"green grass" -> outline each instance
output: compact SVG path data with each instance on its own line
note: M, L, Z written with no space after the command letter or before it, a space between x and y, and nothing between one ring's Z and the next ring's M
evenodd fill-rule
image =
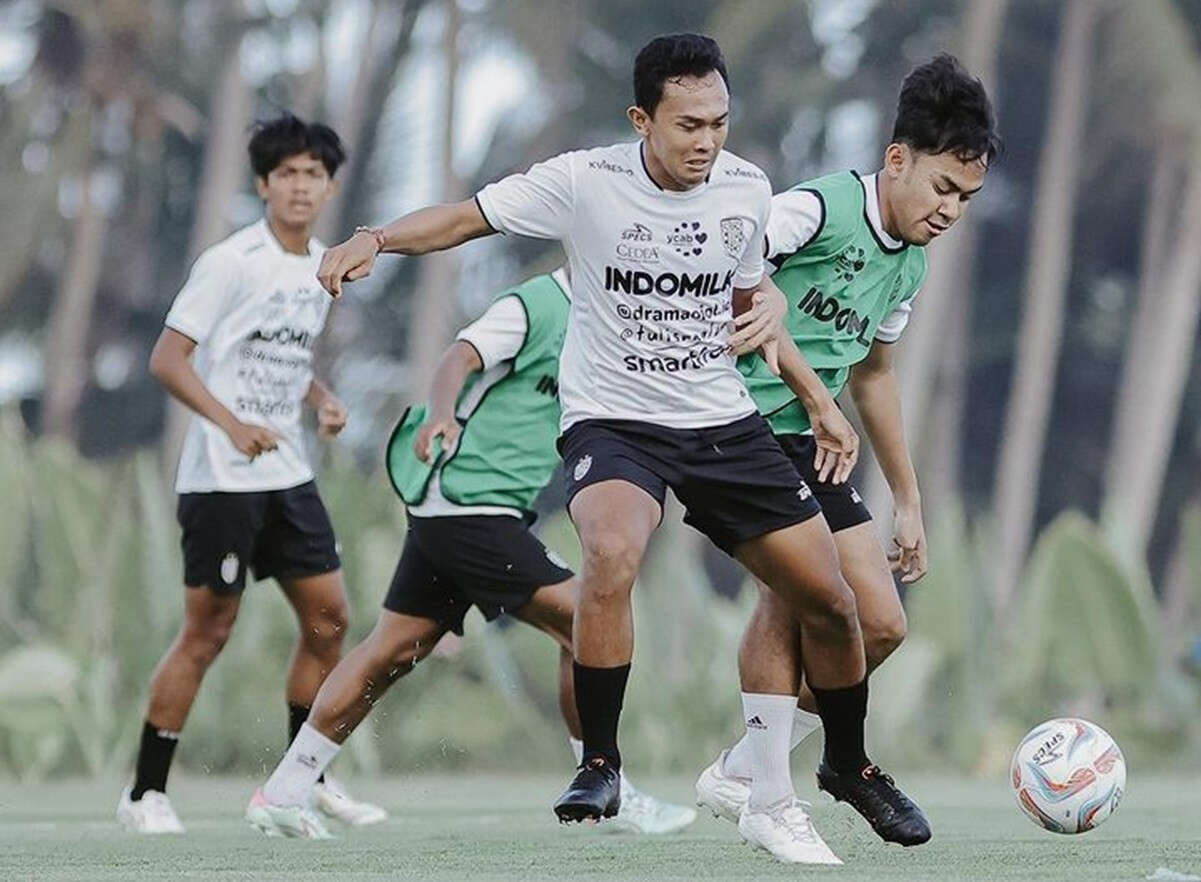
M908 850L881 844L849 809L816 796L808 780L797 780L803 795L814 799L817 827L847 864L841 868L789 868L743 846L733 825L705 816L682 835L663 838L604 835L595 827L559 828L548 807L564 781L563 776L412 776L350 782L354 790L389 807L394 817L379 827L341 833L335 842L266 840L241 822L241 811L255 782L245 779L176 776L171 783L174 802L190 831L186 837L140 838L120 832L113 819L118 781L67 781L34 786L0 781L0 880L68 880L357 880L380 879L466 880L603 879L752 880L826 875L856 880L1140 880L1161 867L1201 876L1201 778L1132 777L1130 792L1117 814L1099 829L1081 837L1060 837L1037 829L1018 812L1004 783L906 775L903 782L928 811L936 836L927 846ZM675 778L640 782L658 794L685 801L691 794L691 780Z

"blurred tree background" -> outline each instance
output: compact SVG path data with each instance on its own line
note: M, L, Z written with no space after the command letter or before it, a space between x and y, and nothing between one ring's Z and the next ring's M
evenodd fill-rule
M1201 277L1201 0L758 0L754 3L610 0L101 0L57 3L11 0L0 11L0 450L0 766L19 776L124 769L133 753L149 671L179 623L181 572L170 482L184 418L144 369L165 312L197 252L259 216L244 149L249 123L285 108L334 124L352 152L319 234L327 241L433 201L466 197L485 182L558 151L626 138L632 55L653 34L690 29L712 33L728 54L734 111L730 148L763 166L779 189L836 168L876 169L903 74L939 50L956 52L990 87L1007 147L963 225L930 248L932 272L899 352L907 422L923 488L934 567L908 594L911 638L874 680L872 722L880 757L907 765L944 764L990 773L1004 767L1017 736L1046 715L1081 713L1108 727L1138 765L1201 758L1201 358L1195 349ZM384 260L373 278L352 287L333 312L318 361L354 414L338 446L313 450L345 554L356 639L369 627L403 537L403 512L378 470L381 445L404 404L422 398L437 352L497 289L562 261L558 245L493 237L440 256ZM633 766L692 770L737 730L736 644L752 600L739 572L668 516L639 587L640 640L623 734ZM555 651L529 629L473 623L463 651L431 660L392 692L348 754L361 769L539 763L565 747L554 706ZM283 744L282 674L294 627L281 597L259 585L200 696L180 752L193 769L270 768ZM553 490L544 497L543 537L572 559L576 544ZM886 530L891 506L879 475L867 461L857 476Z

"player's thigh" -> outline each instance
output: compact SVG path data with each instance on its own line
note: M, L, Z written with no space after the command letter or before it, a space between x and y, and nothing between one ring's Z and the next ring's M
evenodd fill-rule
M263 526L255 547L253 565L257 579L274 578L280 582L333 573L341 568L336 539L330 518L314 482L310 481L297 487L271 492Z
M514 613L515 617L537 628L550 636L565 647L570 648L572 637L572 623L578 588L577 580L573 578L551 585L544 585L535 590L528 602Z
M585 420L568 428L559 441L567 482L567 508L578 533L585 556L585 567L591 571L602 568L628 575L631 568L636 571L649 538L661 521L667 485L675 476L670 460L670 447L657 434L654 428L626 421Z
M404 545L383 602L383 611L401 617L434 622L443 629L462 635L464 617L471 604L459 589L449 567L476 564L476 556L458 540L461 534L454 527L455 518L422 518L410 517ZM386 621L382 614L380 622Z
M824 517L812 517L804 521L742 541L736 549L736 557L758 579L770 587L790 608L804 612L822 612L842 615L854 613L854 596L841 575L837 549Z
M873 634L885 640L898 640L904 635L906 618L886 554L877 534L874 523L869 521L834 533L833 538L837 548L842 573L855 595L858 614L865 638L870 640Z
M817 518L821 511L809 488L802 480L761 416L755 414L725 425L695 431L697 444L690 446L680 466L684 479L673 488L686 509L685 522L706 535L720 549L733 556L744 542Z
M268 504L268 494L253 492L214 492L210 493L185 493L178 496L177 519L181 529L181 544L184 562L184 583L191 588L204 588L218 595L239 594L245 587L248 567L263 530Z

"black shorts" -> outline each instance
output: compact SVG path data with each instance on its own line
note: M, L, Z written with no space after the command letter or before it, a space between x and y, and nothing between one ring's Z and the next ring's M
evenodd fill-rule
M812 489L832 533L839 532L872 520L872 516L856 489L848 482L841 484L834 484L819 481L814 465L816 443L813 435L792 434L777 434L776 439L801 476Z
M613 478L636 484L662 504L669 486L686 509L684 521L704 534L720 548L731 555L742 542L809 519L822 511L808 488L777 443L765 420L757 413L729 424L696 429L676 429L637 421L617 420L585 420L570 426L558 441L565 466L568 502L584 487Z
M332 525L313 481L295 487L276 491L186 493L178 495L177 518L182 528L181 542L185 566L185 586L206 587L218 592L240 592L245 586L247 565L253 568L256 579L292 578L335 571L341 566Z
M572 578L573 572L531 532L527 523L519 518L503 514L436 517L410 517L404 547L383 605L392 612L431 619L461 635L465 613L474 605L490 621L505 613L517 611L528 602L536 590L544 586L558 584Z

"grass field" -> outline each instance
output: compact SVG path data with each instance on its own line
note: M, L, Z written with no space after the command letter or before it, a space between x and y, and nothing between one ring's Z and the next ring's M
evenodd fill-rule
M904 783L926 808L936 834L929 845L909 850L881 844L851 810L818 797L807 780L797 782L803 795L814 799L817 827L847 864L840 868L787 867L743 845L732 825L705 816L683 834L665 839L604 834L595 827L559 828L548 807L563 783L560 776L425 776L351 781L354 790L389 807L394 817L379 827L341 833L335 842L266 840L241 822L241 812L255 781L231 778L178 777L172 778L172 798L190 832L184 837L140 838L118 830L113 815L119 781L56 782L36 787L0 781L0 880L67 880L372 880L385 879L460 880L643 879L779 879L825 875L857 880L1140 880L1162 867L1201 876L1201 778L1134 777L1125 803L1103 827L1079 838L1043 833L1018 813L1004 784L904 775ZM691 782L682 778L641 782L659 794L690 802Z

